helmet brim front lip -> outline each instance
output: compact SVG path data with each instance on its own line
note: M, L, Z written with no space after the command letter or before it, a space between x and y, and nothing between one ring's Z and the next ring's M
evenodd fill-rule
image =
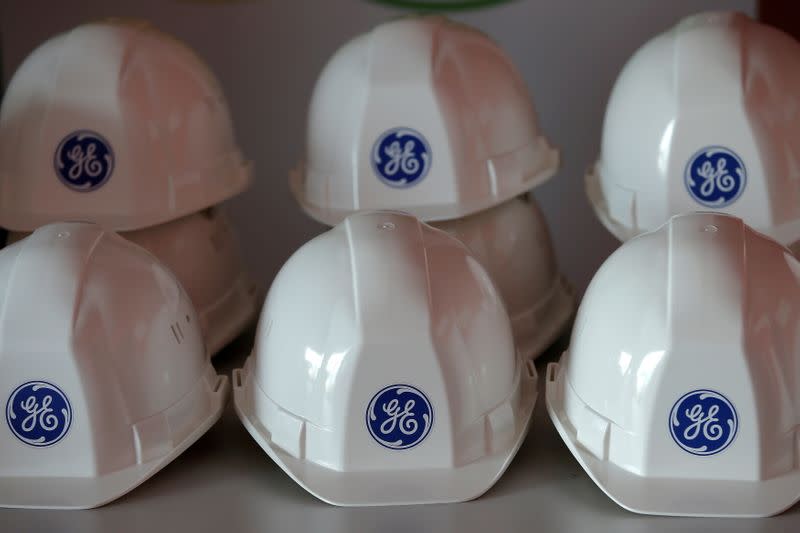
M461 502L477 498L490 489L507 469L526 437L537 397L536 384L537 378L526 371L521 371L523 392L522 400L523 410L519 417L525 421L519 427L512 447L454 469L402 470L359 472L340 472L295 458L272 443L262 425L248 412L244 388L249 380L243 375L249 365L242 368L234 371L233 388L235 409L245 428L271 459L305 490L326 503L339 506L373 506L406 505Z
M216 385L211 392L212 408L200 424L179 443L166 454L155 459L95 478L63 477L0 477L0 508L55 509L91 509L110 503L136 488L161 470L179 456L202 436L218 421L222 414L228 389L228 377L218 375ZM198 382L197 386L204 387L208 386L203 377Z
M699 517L766 517L778 514L793 506L800 498L800 470L771 479L762 481L701 480L674 478L648 478L633 474L607 461L600 460L578 444L576 432L567 419L558 389L562 386L564 372L559 372L559 363L550 363L546 375L546 404L549 416L571 453L599 488L616 503L625 509L636 513L652 515Z
M4 201L0 201L0 227L17 232L32 232L42 226L57 222L70 221L90 221L117 232L137 231L173 221L222 203L240 194L249 188L253 180L254 167L252 162L247 160L238 152L231 155L220 168L207 172L209 176L225 176L227 180L223 185L209 179L186 180L187 184L183 185L182 190L172 193L178 197L192 195L195 199L191 202L173 205L168 209L137 210L136 215L108 212L98 215L88 215L78 209L56 212L34 210L22 208L22 204L14 203L8 198ZM0 170L0 182L9 181L9 177Z
M598 164L585 174L585 192L588 200L596 216L605 228L622 243L650 230L638 230L624 226L612 218L608 210L608 206L599 183L599 175ZM769 229L759 228L753 228L761 233L785 246L795 249L798 245L800 232L800 220L793 220L773 227ZM678 213L672 216L678 216L685 213ZM719 211L722 215L726 213ZM705 211L700 208L700 212ZM718 212L712 210L708 212Z
M541 167L532 169L530 173L514 187L510 187L497 195L486 196L479 201L468 203L456 202L435 205L431 204L427 205L365 206L360 209L340 209L318 205L309 200L305 193L305 185L307 174L313 172L303 161L289 174L289 187L296 201L306 214L318 222L331 226L337 225L350 215L358 211L370 210L397 209L409 213L425 222L437 222L462 218L494 207L530 191L546 182L555 175L560 165L560 154L542 138L533 141L531 145L537 142L546 142L546 161ZM520 151L529 146L525 145Z

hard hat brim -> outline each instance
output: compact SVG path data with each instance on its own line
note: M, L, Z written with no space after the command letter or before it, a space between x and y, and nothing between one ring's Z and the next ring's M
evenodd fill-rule
M148 228L175 220L221 203L245 191L250 186L253 176L253 162L244 160L241 154L232 154L229 160L219 168L201 170L195 175L182 176L171 180L170 184L171 190L168 208L159 207L147 211L141 210L134 215L127 213L108 212L91 216L91 221L118 232L133 231ZM54 213L50 210L34 210L10 196L0 200L0 227L13 231L30 232L42 226L63 220L87 220L87 213L80 208L67 210L59 209L58 213ZM0 172L0 182L9 182L11 179L7 173ZM81 192L76 194L93 194ZM101 189L97 194L103 194Z
M597 164L585 176L585 192L596 216L607 230L621 242L625 242L642 233L651 231L646 229L630 228L616 221L610 215L607 202L599 183L599 174ZM753 228L761 233L785 246L789 246L794 251L800 242L797 238L800 233L800 220L793 220L773 227L768 230L763 228ZM708 209L699 209L699 211L708 211Z
M479 201L469 203L457 201L444 204L433 205L405 206L399 207L402 211L407 212L426 222L445 221L465 217L493 207L526 193L548 181L558 171L560 164L560 156L558 150L552 147L542 138L537 141L545 143L545 162L516 184L492 195L482 197ZM296 201L307 215L319 222L331 226L337 225L359 209L338 209L313 203L305 195L305 184L309 170L303 161L289 174L289 187ZM385 209L399 206L377 205L362 206L364 210ZM491 159L486 164L494 168Z
M563 395L559 391L563 389L564 372L559 372L559 363L551 363L546 370L546 404L549 415L558 432L572 454L598 487L617 504L630 511L642 514L672 516L713 517L765 517L779 514L800 500L800 470L767 480L758 481L707 480L671 478L649 478L633 474L610 462L598 459L578 443L576 431L567 419L562 401Z
M253 414L247 400L246 385L255 381L248 380L245 373L249 365L235 371L233 375L233 392L235 409L245 428L268 455L274 461L296 482L307 491L321 500L337 506L379 506L461 502L479 497L492 487L511 463L527 434L537 395L537 378L526 370L520 371L522 392L520 418L513 445L509 448L484 457L469 464L451 469L437 469L406 471L399 470L360 472L345 472L333 470L296 458L284 451L270 440L269 433Z
M179 443L166 454L153 460L137 464L127 468L97 477L0 477L0 507L38 509L90 509L104 505L135 489L170 463L209 430L221 416L224 407L228 389L228 377L218 376L214 387L210 387L204 377L200 379L195 387L207 387L211 408L200 424Z

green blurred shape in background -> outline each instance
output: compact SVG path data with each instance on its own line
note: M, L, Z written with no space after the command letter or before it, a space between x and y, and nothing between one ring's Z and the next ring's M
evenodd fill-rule
M373 3L405 8L420 11L435 11L439 12L468 10L473 9L480 9L507 3L515 0L367 0Z

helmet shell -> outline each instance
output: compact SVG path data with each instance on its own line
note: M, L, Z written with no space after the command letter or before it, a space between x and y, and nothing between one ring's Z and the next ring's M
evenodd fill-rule
M307 489L324 500L343 505L371 505L464 500L485 492L502 473L525 433L535 395L535 370L529 370L516 355L509 319L490 277L460 241L405 214L389 212L358 214L300 248L282 268L271 287L260 320L253 356L237 376L236 407L246 426L271 457Z
M713 210L741 217L747 224L787 245L800 239L800 53L800 45L792 37L739 13L713 12L691 16L667 32L652 39L633 55L618 77L609 100L603 128L601 157L587 177L587 192L602 222L621 240L655 229L677 213Z
M6 431L0 432L0 507L77 508L95 507L123 495L162 468L208 429L221 413L226 382L217 376L206 355L198 319L188 297L172 274L143 249L92 224L73 223L44 226L29 237L0 251L0 296L5 310L0 321L0 389L6 411Z
M228 106L218 82L205 63L189 47L142 21L106 21L86 24L51 38L30 54L11 79L0 109L0 225L12 230L31 231L44 224L67 220L92 221L118 231L138 229L162 223L211 206L244 190L250 181L250 167L237 147Z
M316 83L309 109L306 160L290 180L297 199L311 217L332 226L357 210L400 209L428 221L462 217L499 204L529 190L548 179L558 167L558 154L539 131L534 107L522 77L499 46L479 31L437 16L405 18L383 24L345 44L329 61Z
M580 306L568 352L548 372L548 410L569 447L600 487L619 504L634 511L655 514L711 516L764 516L778 513L800 498L799 441L800 409L800 337L796 328L800 314L800 264L786 248L746 226L740 219L722 214L699 213L676 216L656 232L644 234L626 243L605 262L592 281Z

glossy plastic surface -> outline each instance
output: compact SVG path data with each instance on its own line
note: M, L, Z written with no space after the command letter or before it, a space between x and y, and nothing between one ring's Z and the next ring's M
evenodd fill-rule
M533 198L519 197L493 208L468 217L432 224L461 240L490 275L510 315L516 345L520 353L527 357L538 357L567 327L575 309L574 294L567 281L559 274L547 225L539 206Z
M694 15L645 44L627 63L617 80L609 100L605 118L600 159L587 176L587 193L598 215L608 229L621 240L655 229L677 213L715 210L741 217L747 224L787 245L800 239L800 45L792 37L739 13L719 12Z
M3 303L0 321L0 395L6 414L0 436L0 507L57 508L91 508L107 503L130 491L166 465L205 432L220 417L228 381L215 373L206 354L196 315L188 298L172 274L141 248L92 224L71 223L45 226L27 238L0 251L0 299ZM48 383L52 393L35 397L31 382ZM62 431L53 439L53 429Z
M237 336L255 320L263 295L247 272L235 233L223 208L214 207L159 226L122 234L126 238L148 250L173 272L188 294L196 310L209 354L214 355Z
M536 396L535 368L516 356L508 315L486 271L457 239L419 222L416 218L395 212L377 212L350 216L344 223L304 245L286 263L271 287L261 316L254 351L244 368L234 374L235 406L247 429L260 445L291 477L320 499L338 505L386 505L459 501L475 498L490 488L509 464L525 435ZM395 386L414 391L411 402L381 401Z
M172 220L216 204L246 189L252 172L236 145L229 109L217 80L200 58L184 44L141 21L106 21L86 24L52 38L31 53L14 74L7 88L0 113L0 226L19 231L31 231L43 225L64 220L94 221L117 231L139 229Z
M660 229L629 241L609 258L594 277L580 307L568 352L547 371L547 408L562 437L590 476L612 499L629 510L651 514L702 516L767 516L781 512L800 499L800 264L786 248L745 226L740 219L722 214L701 213L674 217ZM699 397L721 399L685 403L700 391Z
M559 166L558 154L539 131L534 107L522 78L504 52L482 32L440 17L408 17L383 24L345 44L330 60L317 81L309 108L306 160L290 179L292 189L305 211L319 221L333 226L357 210L400 209L427 221L459 218L499 204L535 187L550 177Z
M163 224L140 230L122 233L122 236L147 250L172 271L188 294L198 315L199 323L209 353L213 356L223 348L255 320L260 304L259 291L246 270L236 238L227 216L222 208L216 207ZM9 243L17 242L30 234L22 232L11 232L8 239Z

